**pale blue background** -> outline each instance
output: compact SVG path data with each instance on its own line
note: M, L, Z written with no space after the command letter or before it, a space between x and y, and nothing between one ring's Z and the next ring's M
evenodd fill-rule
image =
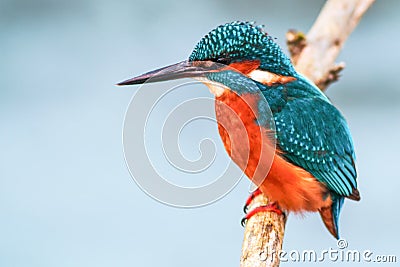
M247 195L248 181L242 183L226 197L213 205L197 209L177 209L160 204L143 193L132 180L125 166L122 148L122 126L125 110L136 87L118 88L112 84L130 76L187 58L197 41L216 25L234 20L253 20L266 25L266 29L284 47L286 31L291 28L307 31L318 13L323 1L170 1L112 1L0 0L0 266L41 266L238 266L243 232L240 222L243 203ZM399 1L378 1L349 39L340 57L347 65L340 82L331 87L327 93L346 116L353 134L357 151L360 187L362 201L358 203L347 201L341 217L341 233L347 240L351 249L369 249L378 254L397 254L399 260L399 197L400 180L398 169L400 100L399 45ZM302 218L292 216L288 219L284 249L326 249L336 246L336 242L324 228L317 213ZM209 95L206 89L198 95Z

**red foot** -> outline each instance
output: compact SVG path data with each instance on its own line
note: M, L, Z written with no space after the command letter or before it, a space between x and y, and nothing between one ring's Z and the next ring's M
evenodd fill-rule
M244 213L247 213L248 209L249 206L255 197L263 193L261 191L258 187L255 191L253 191L247 199L243 208Z
M257 213L262 212L274 212L278 214L278 215L282 215L283 213L275 202L272 202L267 205L261 206L260 206L254 209L243 218L241 222L242 226L244 226L247 221L248 220Z

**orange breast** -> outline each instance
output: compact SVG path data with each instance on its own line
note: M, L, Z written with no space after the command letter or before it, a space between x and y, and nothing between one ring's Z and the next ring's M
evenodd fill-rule
M215 107L218 124L218 129L226 150L233 160L244 172L261 190L272 201L276 201L282 209L290 211L316 211L322 207L329 206L331 201L327 193L327 189L323 184L319 182L308 172L303 169L288 162L281 156L281 152L276 149L275 142L270 138L271 134L264 128L256 124L258 99L257 95L251 94L247 94L239 96L231 91L227 90L220 96L216 97Z

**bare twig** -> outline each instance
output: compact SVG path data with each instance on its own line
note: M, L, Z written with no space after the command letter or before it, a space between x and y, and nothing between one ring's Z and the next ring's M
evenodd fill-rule
M339 73L344 67L344 63L335 64L335 61L342 48L344 43L359 22L362 16L372 4L375 0L328 0L308 34L304 38L304 34L294 31L289 31L287 36L289 49L294 64L297 70L316 83L318 87L323 91L329 84L338 79ZM256 214L248 220L245 230L240 267L279 266L279 251L282 249L285 225L286 220L284 215L279 215L273 212L264 212ZM250 209L268 203L268 199L264 195L260 195L253 200Z
M299 56L306 45L306 36L305 34L294 29L292 29L288 31L286 35L287 43L291 58L293 64L296 64Z
M328 76L332 74L336 78L338 73L342 68L335 65L335 61L341 50L345 41L357 25L368 8L373 4L374 0L328 0L314 24L306 36L306 45L297 58L296 63L296 69L301 73L316 83L317 86L322 90L333 81Z

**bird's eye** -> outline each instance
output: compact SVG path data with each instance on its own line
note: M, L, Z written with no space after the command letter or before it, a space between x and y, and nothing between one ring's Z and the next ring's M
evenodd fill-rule
M218 63L226 65L229 65L231 61L229 58L219 58L215 61Z

